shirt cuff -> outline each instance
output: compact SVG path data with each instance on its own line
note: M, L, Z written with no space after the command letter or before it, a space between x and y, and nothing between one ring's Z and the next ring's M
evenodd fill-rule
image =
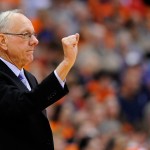
M64 88L64 87L66 80L64 81L61 80L56 71L55 69L54 73L59 82L63 88Z

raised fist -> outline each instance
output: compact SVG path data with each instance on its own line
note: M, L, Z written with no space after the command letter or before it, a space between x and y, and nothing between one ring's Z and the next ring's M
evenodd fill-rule
M77 32L75 35L71 35L67 37L65 37L62 39L62 43L64 52L64 60L71 65L73 65L76 59L76 58L78 51L79 34Z

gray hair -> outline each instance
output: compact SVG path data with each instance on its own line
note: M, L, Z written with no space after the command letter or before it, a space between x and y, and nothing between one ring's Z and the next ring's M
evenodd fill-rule
M10 23L9 25L9 20L13 14L20 13L22 13L21 10L17 9L13 10L10 10L3 12L0 13L0 33L5 32L7 32L7 28L8 30Z

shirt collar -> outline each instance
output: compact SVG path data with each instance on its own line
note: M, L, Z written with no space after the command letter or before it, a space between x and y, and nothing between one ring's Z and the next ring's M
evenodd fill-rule
M23 72L24 75L24 72L22 68L21 70L16 67L16 66L11 63L0 57L0 61L1 59L13 72L17 77L19 76L20 72Z

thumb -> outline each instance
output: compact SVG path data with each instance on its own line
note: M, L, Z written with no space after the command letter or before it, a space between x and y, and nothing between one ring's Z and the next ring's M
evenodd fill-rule
M76 35L76 39L78 43L79 39L80 35L78 33L74 34Z

